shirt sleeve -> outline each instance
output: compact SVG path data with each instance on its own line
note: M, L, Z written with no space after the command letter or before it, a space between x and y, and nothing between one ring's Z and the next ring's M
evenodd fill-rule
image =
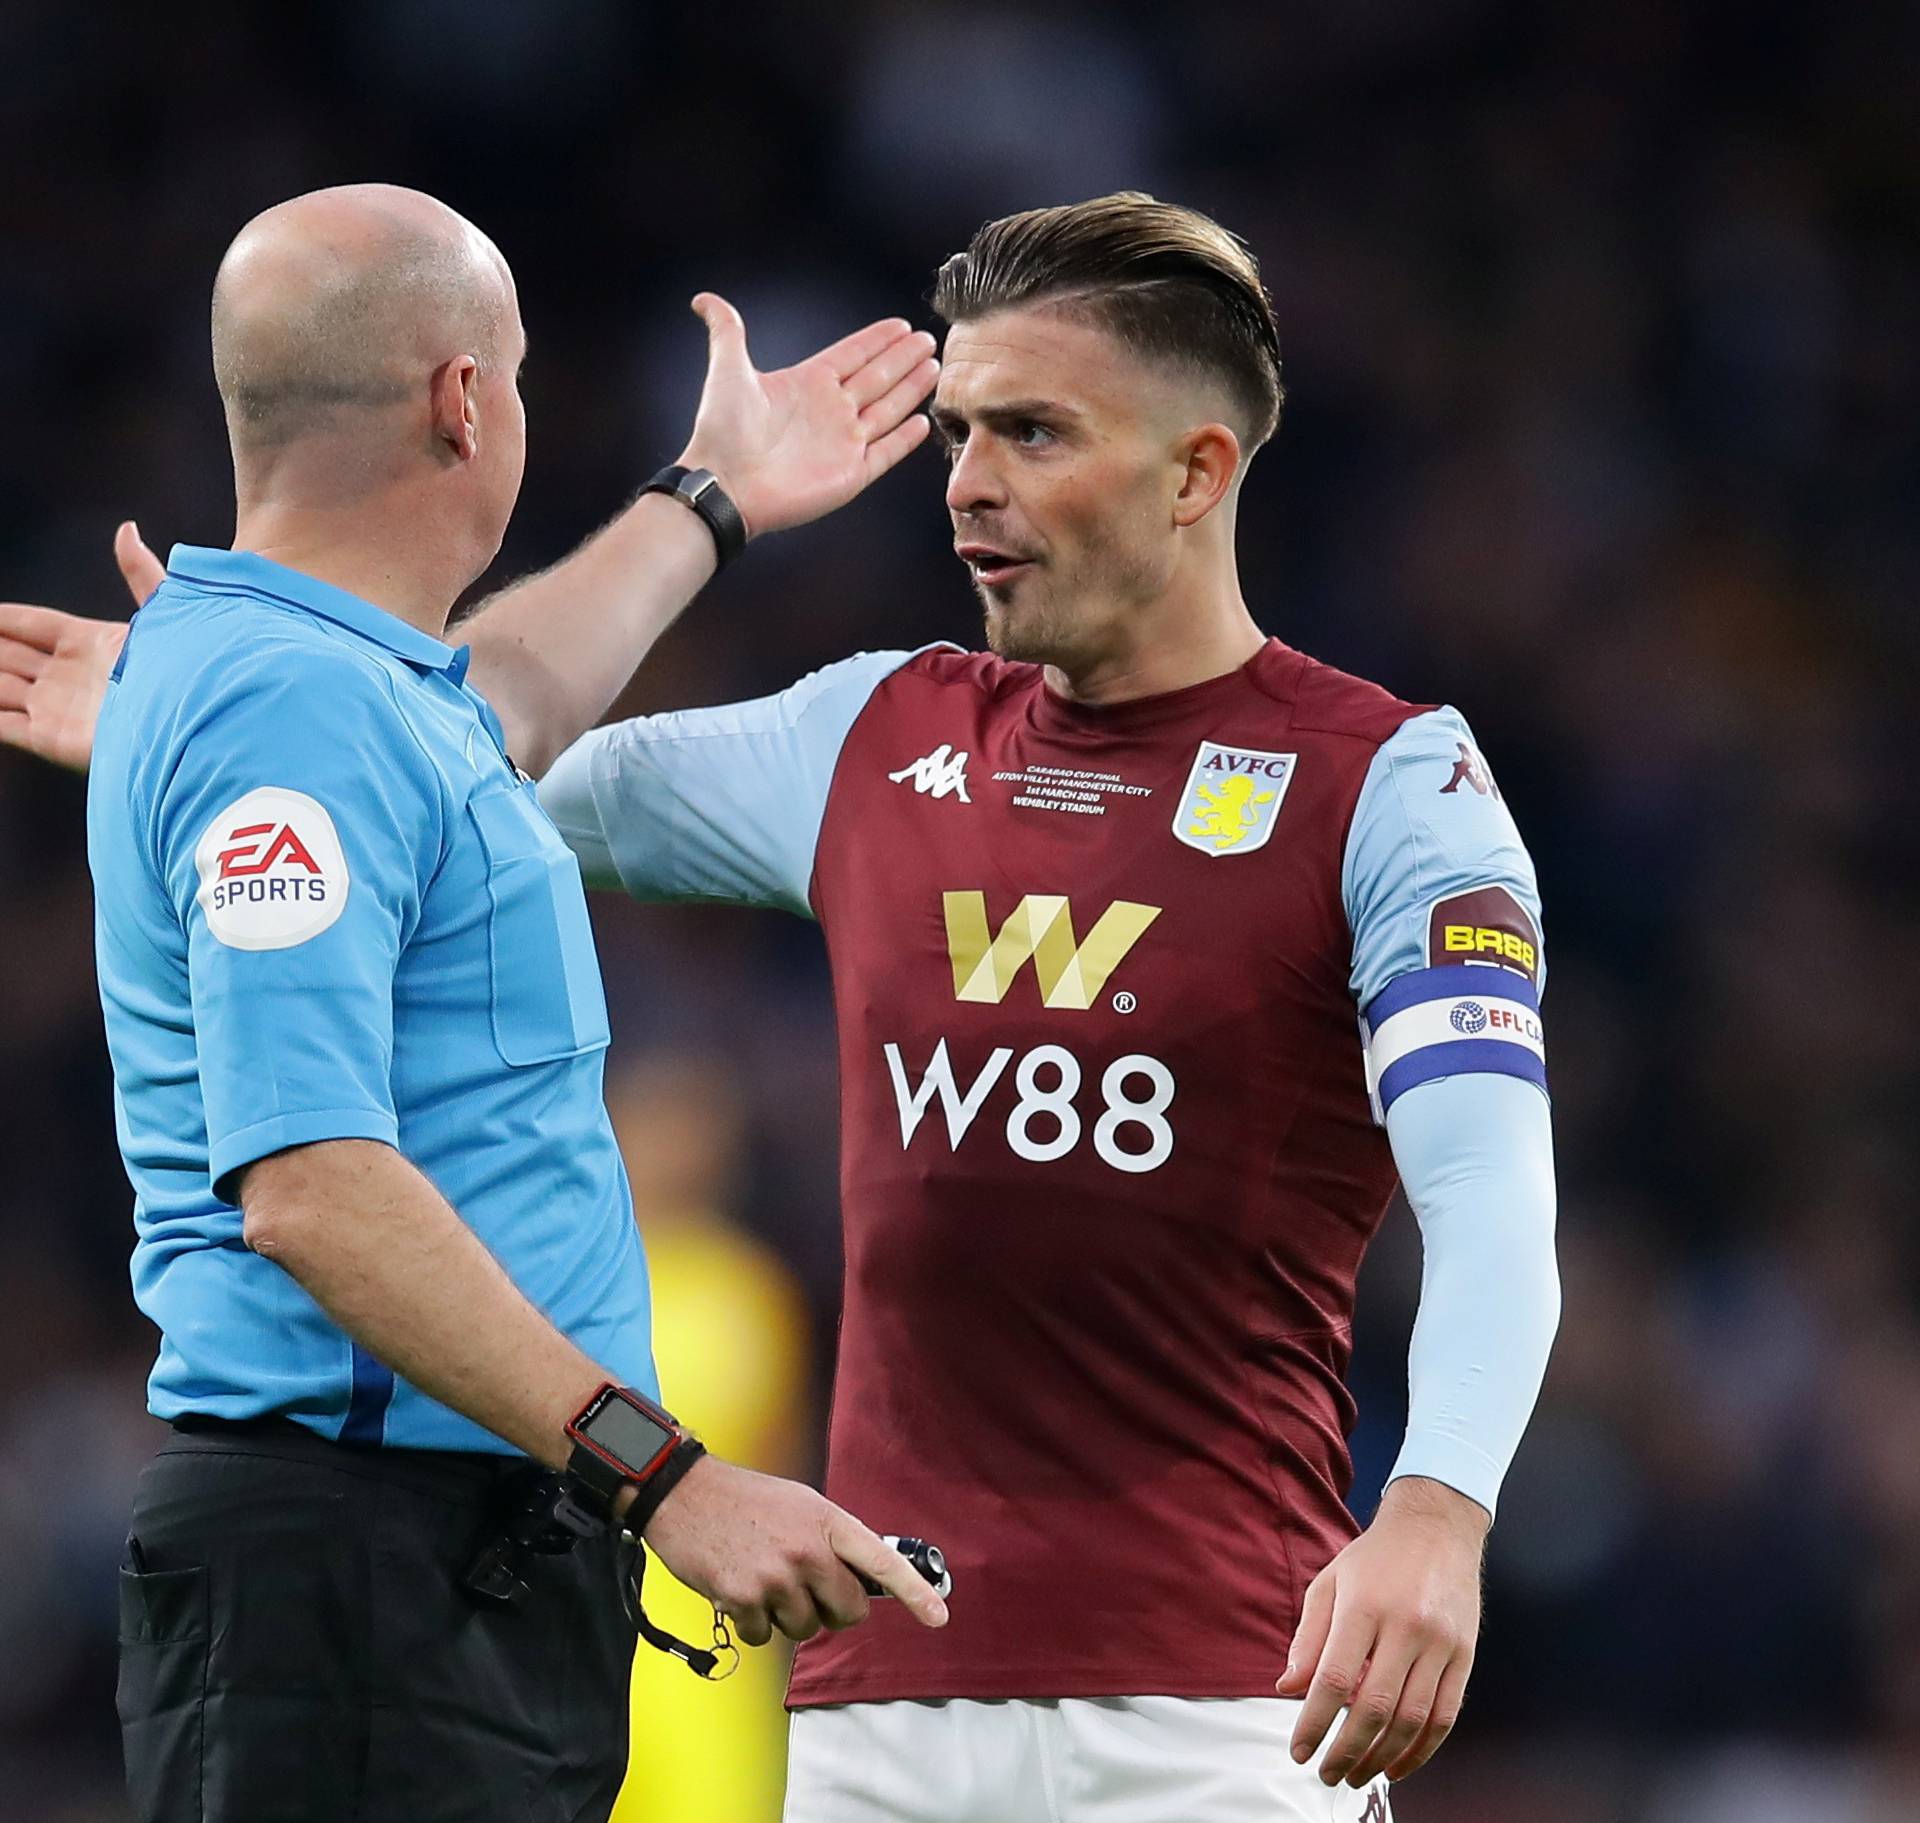
M1351 987L1361 1010L1368 1088L1381 1121L1399 1096L1420 1083L1460 1074L1507 1074L1547 1089L1540 995L1546 972L1534 869L1502 796L1461 715L1447 707L1411 718L1376 754L1360 793L1343 863L1343 894L1353 937Z
M839 754L852 727L879 684L915 654L896 651L862 654L824 668L776 695L732 705L635 718L593 730L562 754L538 787L541 802L577 856L589 887L621 887L639 900L713 901L782 908L811 918L809 893L819 832Z
M385 672L355 657L302 645L237 662L204 701L191 704L148 811L155 867L184 933L211 1177L217 1195L235 1170L281 1149L328 1139L363 1138L398 1144L398 1125L391 1085L394 977L399 957L418 922L424 888L438 864L446 825L444 786L404 718Z
M1397 1098L1387 1117L1388 1137L1424 1242L1422 1288L1409 1356L1409 1419L1405 1439L1389 1479L1422 1475L1451 1487L1495 1513L1499 1490L1537 1398L1560 1315L1560 1288L1554 1250L1555 1194L1549 1103L1529 1086L1497 1074L1467 1074L1426 1083Z

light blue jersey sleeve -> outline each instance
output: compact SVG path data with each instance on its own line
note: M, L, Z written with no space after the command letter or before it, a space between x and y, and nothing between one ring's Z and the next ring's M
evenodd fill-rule
M1391 1477L1431 1477L1495 1512L1498 1492L1533 1409L1559 1319L1560 1295L1554 1247L1556 1200L1540 994L1545 965L1534 869L1466 721L1449 708L1411 718L1378 752L1363 787L1348 841L1342 886L1353 936L1352 988L1359 1008L1369 1090L1423 1236L1423 1279L1409 1361L1409 1423Z
M217 1191L235 1170L281 1149L328 1139L361 1138L397 1144L398 1126L391 1086L394 976L442 845L445 812L440 784L378 669L328 649L274 647L231 663L206 699L195 702L145 806L152 864L184 933L212 1183Z
M1423 1237L1422 1287L1409 1356L1409 1417L1403 1444L1388 1480L1418 1475L1440 1481L1495 1513L1499 1491L1533 1410L1558 1324L1560 1293L1554 1243L1556 1203L1550 1108L1544 1096L1527 1083L1497 1074L1463 1074L1429 1082L1397 1099L1386 1120L1393 1154Z
M838 756L854 723L879 685L915 654L898 651L864 654L825 667L775 695L733 705L639 717L591 731L562 754L539 785L540 801L577 857L588 887L619 887L640 900L722 902L782 908L810 918L809 892L818 837Z
M1538 994L1545 978L1539 899L1532 865L1508 810L1463 718L1450 708L1412 717L1377 753L1363 784L1347 843L1341 885L1353 938L1351 986L1361 1013L1370 1092L1381 1120L1399 1094L1420 1082L1460 1072L1517 1074L1545 1091L1546 1073Z

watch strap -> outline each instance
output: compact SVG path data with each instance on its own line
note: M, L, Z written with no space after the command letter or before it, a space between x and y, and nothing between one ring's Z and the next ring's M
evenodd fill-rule
M620 1522L624 1530L636 1538L641 1537L664 1501L677 1487L697 1461L707 1453L704 1445L691 1436L685 1436L675 1446L662 1465L644 1482L639 1484L635 1499Z
M658 492L671 495L695 512L708 527L716 544L717 568L723 568L745 549L749 534L744 517L709 469L691 469L675 464L662 469L643 486L641 494Z

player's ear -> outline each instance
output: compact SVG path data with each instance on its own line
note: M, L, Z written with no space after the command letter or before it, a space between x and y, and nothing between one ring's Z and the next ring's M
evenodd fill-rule
M452 358L435 370L430 382L430 415L432 436L446 457L461 461L472 461L479 451L479 412L477 394L478 363L471 355Z
M1183 528L1197 524L1224 499L1240 469L1241 451L1237 436L1226 424L1216 422L1205 424L1185 434L1181 447L1184 454L1184 472L1173 502L1174 524Z

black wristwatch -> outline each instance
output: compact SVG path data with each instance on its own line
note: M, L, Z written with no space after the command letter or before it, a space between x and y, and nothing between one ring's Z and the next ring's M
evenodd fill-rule
M638 1538L662 1503L706 1450L669 1412L637 1392L608 1381L564 1428L574 1444L566 1473L568 1487L578 1503L604 1524L614 1524L613 1506L624 1488L636 1489L636 1499L618 1523Z
M657 492L671 495L690 508L707 525L716 543L717 568L723 568L741 553L747 544L748 532L744 517L710 470L670 465L654 476L641 490L642 494Z

